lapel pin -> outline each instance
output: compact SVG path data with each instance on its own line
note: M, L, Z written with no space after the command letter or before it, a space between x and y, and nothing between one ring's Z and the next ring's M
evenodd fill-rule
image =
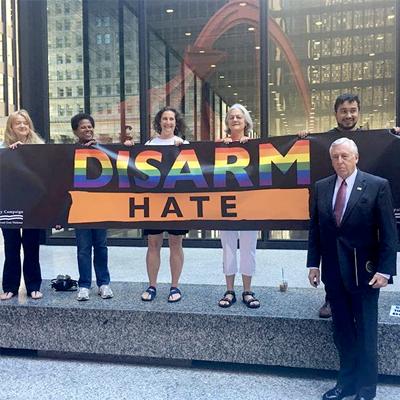
M361 191L363 189L360 187L355 188L359 191Z

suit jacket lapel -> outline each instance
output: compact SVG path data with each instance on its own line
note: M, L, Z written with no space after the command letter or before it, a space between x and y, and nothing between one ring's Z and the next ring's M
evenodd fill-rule
M328 213L330 216L334 224L336 224L336 221L333 213L332 202L335 187L336 179L336 175L332 175L331 180L330 178L327 182L327 187L325 193L325 203L327 207Z
M344 214L342 218L341 224L345 223L346 218L347 219L355 205L357 203L365 189L365 182L364 175L362 171L358 170L352 191L349 198Z

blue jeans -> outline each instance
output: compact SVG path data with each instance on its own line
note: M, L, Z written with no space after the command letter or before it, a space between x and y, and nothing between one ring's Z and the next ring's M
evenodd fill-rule
M94 249L94 256L93 261L96 277L97 286L106 285L110 284L110 276L108 268L107 229L75 229L76 237L79 275L78 287L90 288L92 280L92 246Z

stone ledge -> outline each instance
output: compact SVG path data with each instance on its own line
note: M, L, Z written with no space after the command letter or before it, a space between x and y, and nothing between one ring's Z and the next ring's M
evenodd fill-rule
M90 302L79 302L75 300L76 292L54 292L49 289L49 282L45 281L43 285L44 299L36 301L21 295L9 301L0 302L0 347L98 355L130 356L174 360L196 360L331 370L339 368L331 332L331 320L318 320L317 311L323 300L323 291L312 289L290 289L285 293L280 293L276 288L264 287L255 288L257 296L261 302L261 309L251 310L239 301L228 309L219 308L216 303L224 291L224 287L207 285L182 285L183 299L179 303L167 304L168 285L163 284L159 286L156 299L149 303L140 301L140 295L146 286L141 283L113 283L115 298L108 300L101 300L93 288ZM382 291L380 301L379 334L379 373L400 376L400 349L398 345L400 334L400 319L389 316L390 306L398 301L398 293Z

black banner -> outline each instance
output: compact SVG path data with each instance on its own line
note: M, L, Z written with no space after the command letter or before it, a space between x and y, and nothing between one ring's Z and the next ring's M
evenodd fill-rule
M10 228L47 228L57 226L84 226L113 228L198 229L307 229L309 212L309 192L313 182L333 173L328 150L331 143L343 135L336 133L315 134L301 140L295 136L275 137L268 140L250 140L247 144L231 143L198 142L180 146L132 146L112 145L87 147L76 145L23 145L14 150L0 149L0 226ZM390 181L393 193L396 216L400 220L400 183L398 178L400 146L400 139L386 130L353 132L346 135L357 143L360 156L358 165L360 169L386 178Z

